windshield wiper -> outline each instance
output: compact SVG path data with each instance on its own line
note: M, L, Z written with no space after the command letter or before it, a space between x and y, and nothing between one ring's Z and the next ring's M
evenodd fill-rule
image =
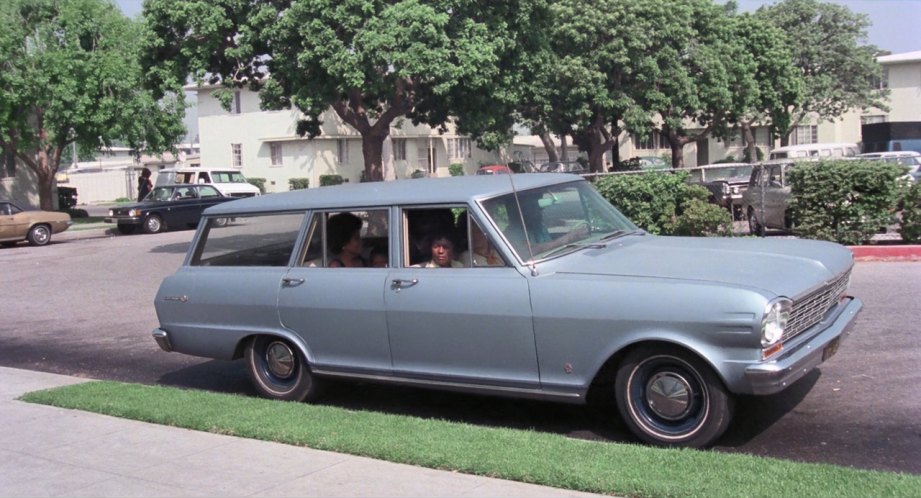
M629 231L620 229L613 232L601 238L600 241L606 241L626 235L631 234L636 232L634 231Z

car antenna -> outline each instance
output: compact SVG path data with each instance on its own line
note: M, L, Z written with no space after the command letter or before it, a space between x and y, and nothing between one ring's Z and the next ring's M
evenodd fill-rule
M529 268L533 277L539 276L537 271L529 236L523 215L521 204L517 190L514 184L512 169L508 169L508 175L512 191L515 201L525 241L527 245L529 258L526 263Z

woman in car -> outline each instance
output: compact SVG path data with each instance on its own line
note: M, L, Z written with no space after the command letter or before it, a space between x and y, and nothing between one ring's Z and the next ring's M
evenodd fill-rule
M350 213L340 213L330 217L327 225L329 248L334 257L329 260L327 267L366 267L367 265L361 254L363 248L360 234L362 226L362 222L360 218Z

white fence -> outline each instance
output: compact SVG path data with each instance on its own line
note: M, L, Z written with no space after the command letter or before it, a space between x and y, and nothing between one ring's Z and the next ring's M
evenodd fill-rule
M59 179L58 186L77 187L78 204L91 204L111 202L121 198L135 199L137 195L137 180L138 170L128 169L124 170L116 170L89 172L68 173L65 178ZM156 172L151 180L156 181Z

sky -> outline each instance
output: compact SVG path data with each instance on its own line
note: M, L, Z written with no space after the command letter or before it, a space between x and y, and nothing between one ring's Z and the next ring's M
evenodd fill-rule
M869 15L872 24L868 31L868 42L894 54L917 51L921 51L921 37L918 32L921 27L921 0L834 0L832 2L846 6L852 11ZM114 0L126 15L133 17L142 11L143 0ZM762 5L777 3L771 0L736 0L741 11L753 11ZM716 0L723 4L725 0Z

